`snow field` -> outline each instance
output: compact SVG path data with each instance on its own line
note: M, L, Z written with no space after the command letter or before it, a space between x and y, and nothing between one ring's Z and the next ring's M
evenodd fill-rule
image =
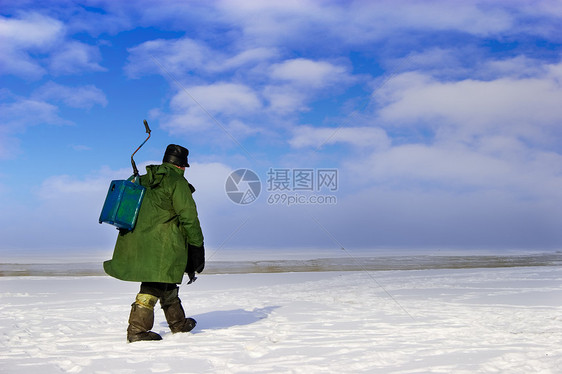
M562 267L527 267L520 268L399 271L377 272L340 272L208 275L203 274L193 285L181 285L180 296L187 314L199 322L193 333L171 335L160 307L155 308L155 331L163 336L163 341L126 344L126 329L130 306L138 290L138 284L120 281L107 277L0 277L0 372L7 373L397 373L562 373Z

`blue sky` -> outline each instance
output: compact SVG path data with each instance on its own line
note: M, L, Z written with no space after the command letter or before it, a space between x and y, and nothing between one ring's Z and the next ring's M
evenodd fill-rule
M350 251L482 249L559 249L562 244L562 79L561 42L562 5L555 1L140 1L0 1L0 29L0 253L69 253L74 254L111 253L117 231L110 226L96 223L110 181L131 175L130 155L145 138L143 119L148 119L153 136L135 156L138 166L160 162L167 143L182 144L191 150L187 179L194 185L207 248L211 251L250 249L326 250L327 255L343 246ZM328 169L338 171L337 191L268 191L267 171ZM238 205L229 200L224 187L231 172L244 167L255 171L262 181L262 193L252 204ZM275 193L293 196L336 196L337 204L268 204Z

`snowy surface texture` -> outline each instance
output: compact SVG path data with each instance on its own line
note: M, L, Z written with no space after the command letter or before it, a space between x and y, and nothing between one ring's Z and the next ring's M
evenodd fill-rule
M131 304L138 290L138 284L123 282L107 277L0 277L0 373L307 373L562 373L562 266L491 269L416 270L404 271L202 275L195 284L181 286L180 293L187 314L197 319L198 325L192 333L171 335L161 309L157 305L154 331L163 335L163 341L126 343L127 320Z

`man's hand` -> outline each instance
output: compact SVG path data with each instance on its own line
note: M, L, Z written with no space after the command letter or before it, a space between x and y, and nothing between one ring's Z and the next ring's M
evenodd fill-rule
M185 271L188 275L195 272L200 273L202 272L205 266L205 254L204 245L198 246L188 245L188 259Z

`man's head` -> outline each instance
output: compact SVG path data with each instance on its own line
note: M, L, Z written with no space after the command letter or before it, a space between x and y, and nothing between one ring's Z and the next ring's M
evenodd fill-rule
M189 167L188 158L189 150L181 146L173 144L167 146L163 159L163 162L170 163L179 167Z

